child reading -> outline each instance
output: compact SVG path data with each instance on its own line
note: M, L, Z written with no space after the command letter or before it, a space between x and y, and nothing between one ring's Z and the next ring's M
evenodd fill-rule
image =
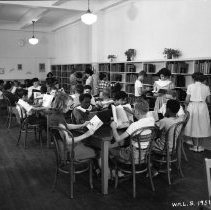
M82 128L88 125L89 122L86 121L82 124L77 125L73 124L67 124L64 115L73 105L73 99L68 95L64 93L58 93L55 97L55 99L52 105L52 108L56 110L55 111L52 115L49 115L49 120L50 126L57 126L71 130ZM95 151L91 148L84 145L81 141L93 135L93 130L89 130L82 135L75 137L74 136L75 145L74 149L75 155L75 159L78 160L82 160L88 158L93 158L96 156ZM71 150L71 143L72 145L71 139L66 135L67 142L69 151ZM60 145L62 149L62 142L60 142Z
M149 117L148 118L147 113L149 110L149 106L147 102L148 101L142 100L137 101L139 102L135 102L134 107L134 114L138 120L137 121L132 123L123 134L119 135L117 131L117 124L113 121L110 125L112 129L113 135L116 142L121 142L128 138L133 132L141 128L147 127L150 126L154 126L155 122L153 117ZM124 162L128 162L130 159L130 153L127 151L130 150L129 146L125 147L121 147L110 149L111 157L115 156L119 158ZM138 148L138 145L134 144L135 154L135 162L137 162L139 154L138 155L138 150L135 149ZM145 155L145 152L143 151L141 159L144 159ZM144 134L148 134L150 133L146 133Z
M161 131L161 137L156 140L154 146L153 144L152 150L158 151L162 151L164 149L165 141L166 141L165 136L165 131L169 129L172 125L177 123L181 121L183 121L183 117L178 117L176 116L180 108L180 105L178 101L176 100L171 99L167 101L166 106L166 112L165 117L155 124L158 126ZM171 151L173 146L173 129L171 130L169 134L169 151ZM179 133L179 130L178 131Z

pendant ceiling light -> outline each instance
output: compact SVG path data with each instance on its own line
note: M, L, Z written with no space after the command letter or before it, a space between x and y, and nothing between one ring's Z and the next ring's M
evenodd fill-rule
M81 16L81 21L86 24L89 25L90 25L96 22L97 20L97 15L94 14L90 11L89 6L89 0L88 1L88 9L86 13Z
M35 21L32 21L33 27L33 34L32 38L29 39L29 43L33 45L34 45L38 44L39 40L34 36L34 25Z

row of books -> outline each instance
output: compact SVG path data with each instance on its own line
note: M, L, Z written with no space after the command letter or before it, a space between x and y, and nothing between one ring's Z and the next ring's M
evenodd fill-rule
M111 72L125 72L125 69L124 66L125 68L124 64L112 64L111 67Z
M147 72L148 73L155 73L156 71L156 66L153 64L144 64L143 66L143 70Z
M211 74L211 61L196 61L195 64L194 69L195 67L195 72L200 72L204 74Z
M126 72L134 72L135 74L136 70L136 66L133 64L127 64L126 67Z
M137 74L129 74L127 75L126 76L126 82L133 83L135 82L137 78Z
M183 62L168 62L166 66L171 72L172 73L188 73L188 67L189 65L187 63Z
M120 74L112 74L111 77L111 81L120 81L121 83L122 79L122 75Z
M110 70L110 65L108 64L100 64L99 67L99 72L103 72L101 71L105 72L109 72Z

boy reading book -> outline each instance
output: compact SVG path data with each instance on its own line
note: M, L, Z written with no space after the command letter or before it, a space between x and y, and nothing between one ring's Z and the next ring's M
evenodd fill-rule
M132 109L130 105L131 104L128 104L124 105L119 105L117 106L111 105L114 122L117 124L117 128L125 128L129 126L134 120L133 119L133 113L132 115L129 111L125 111L125 109L130 110L131 110L132 113Z
M135 102L134 107L134 114L138 121L132 123L123 134L119 135L117 131L117 126L116 122L113 121L110 125L112 129L113 135L116 142L121 142L128 138L133 132L141 128L149 126L154 126L155 122L153 117L149 117L148 118L147 113L149 110L149 106L147 102L148 101L142 100L137 101L139 102ZM122 160L124 162L128 162L130 159L130 153L127 151L130 149L128 145L127 147L122 147L114 148L110 150L111 158L115 156L116 156ZM139 156L138 151L136 148L138 148L138 145L134 144L133 147L134 147L135 163L138 158L135 158ZM146 150L145 150L144 150L141 155L142 155L141 159L144 159ZM147 145L144 143L141 147L142 149L146 149ZM144 135L148 134L150 133L144 133Z

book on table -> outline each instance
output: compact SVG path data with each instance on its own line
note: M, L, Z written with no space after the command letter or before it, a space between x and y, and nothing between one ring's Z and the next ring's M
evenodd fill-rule
M97 115L95 115L90 121L90 122L87 126L88 129L95 132L97 130L103 125L103 123Z
M134 121L133 116L132 108L131 108L130 104L125 104L127 105L120 105L116 106L112 105L111 108L112 106L112 111L114 122L116 122L117 126L117 128L121 129L122 128L126 128ZM127 110L129 111L126 111Z

